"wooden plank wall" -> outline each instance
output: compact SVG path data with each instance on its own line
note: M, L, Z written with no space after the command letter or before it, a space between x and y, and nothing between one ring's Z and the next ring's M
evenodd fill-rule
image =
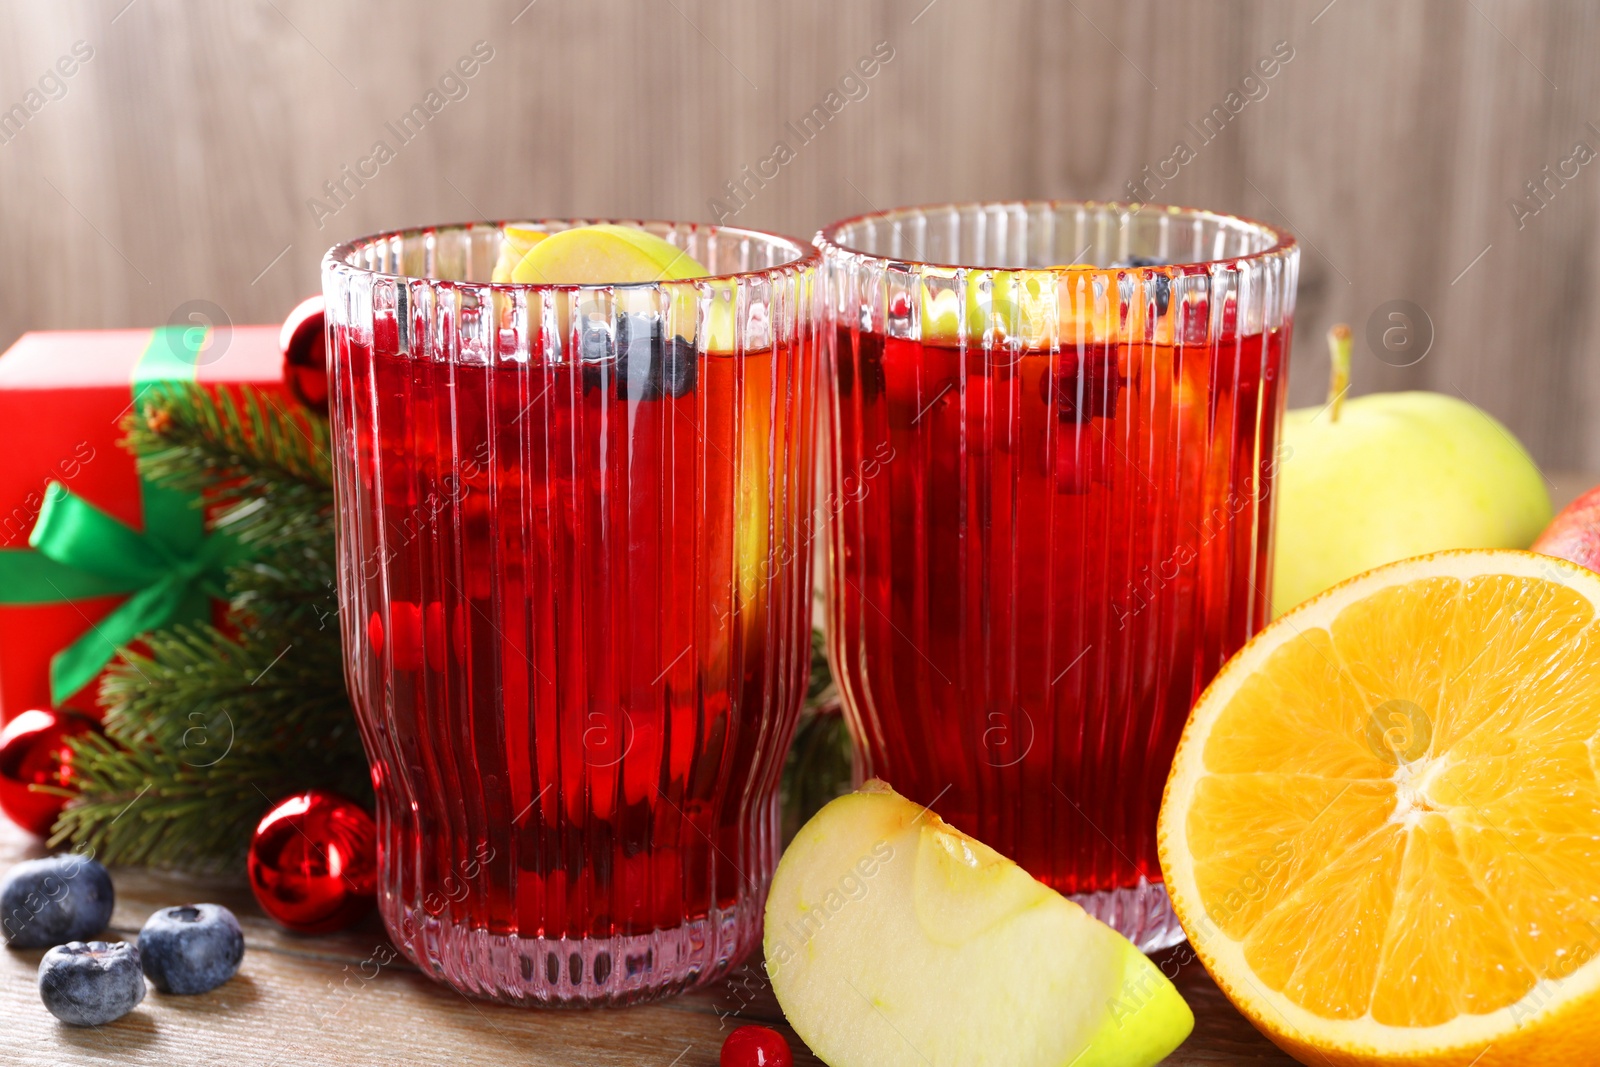
M1427 387L1464 395L1498 415L1549 465L1600 470L1600 378L1596 240L1600 138L1600 6L1584 0L1123 0L837 0L789 4L707 0L500 0L478 3L144 0L47 4L4 0L0 27L0 345L25 329L160 324L193 299L213 303L234 322L274 321L318 284L318 258L334 240L394 225L521 213L717 218L809 236L820 223L880 206L961 198L1117 196L1143 181L1148 197L1245 213L1290 225L1305 244L1292 398L1308 404L1324 390L1323 331L1336 320L1364 331L1402 300L1432 321L1432 346L1418 363L1358 346L1357 390ZM797 136L801 118L831 103L836 113ZM879 53L870 79L857 66Z

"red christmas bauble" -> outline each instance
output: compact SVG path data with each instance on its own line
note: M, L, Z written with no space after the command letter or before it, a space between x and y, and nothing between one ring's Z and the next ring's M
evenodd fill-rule
M351 925L373 907L377 872L377 832L372 818L361 806L332 792L314 789L288 796L274 805L256 827L248 853L248 875L256 900L270 918L291 930L312 934L329 933Z
M285 385L306 406L324 415L328 412L328 382L326 365L323 296L309 297L296 307L285 320L280 335L280 347L284 356L283 374Z
M88 717L70 711L30 710L17 715L0 733L0 808L17 825L38 836L46 836L66 805L68 797L29 788L34 785L68 787L73 784L72 753L65 739L99 730L98 724Z

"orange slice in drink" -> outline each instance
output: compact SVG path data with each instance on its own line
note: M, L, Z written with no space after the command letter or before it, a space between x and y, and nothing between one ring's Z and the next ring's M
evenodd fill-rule
M1388 565L1341 584L1277 619L1227 664L1194 708L1176 756L1160 818L1160 851L1168 891L1195 950L1234 1005L1279 1045L1306 1064L1452 1067L1600 1063L1600 792L1596 761L1600 724L1600 574L1548 557L1513 551L1443 552Z

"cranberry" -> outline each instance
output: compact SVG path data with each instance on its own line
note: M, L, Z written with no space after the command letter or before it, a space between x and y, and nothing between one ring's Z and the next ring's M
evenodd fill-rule
M719 1059L719 1067L792 1067L792 1054L784 1037L772 1029L761 1026L747 1025L734 1030L723 1044Z
M1084 424L1094 417L1115 418L1119 390L1127 383L1118 372L1117 353L1111 345L1083 345L1079 351L1064 350L1060 356L1060 379L1054 386L1042 385L1041 390L1047 401L1052 391L1057 391L1059 419L1064 423Z

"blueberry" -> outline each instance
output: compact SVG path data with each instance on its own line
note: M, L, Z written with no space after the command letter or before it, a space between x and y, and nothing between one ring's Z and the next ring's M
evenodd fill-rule
M593 390L605 390L612 374L612 361L613 349L610 327L606 321L598 318L584 318L578 326L577 361L580 371L583 395L587 396Z
M664 396L681 397L693 392L697 378L698 354L693 344L680 336L665 341L660 320L646 315L627 314L617 320L614 343L603 323L596 333L585 332L582 336L583 386L585 393L611 379L615 379L615 394L618 399L640 401L660 399ZM614 352L615 362L607 361Z
M627 314L618 319L616 330L617 376L617 399L647 400L658 399L662 394L660 372L662 338L659 322L642 315Z
M145 995L145 981L141 970L139 949L132 944L72 941L52 948L41 959L38 972L41 999L48 1010L63 1022L77 1026L99 1026L120 1018L140 1003Z
M154 913L141 930L138 942L144 973L161 993L186 994L204 993L224 983L236 973L244 953L243 935L236 917L226 908L212 903L163 908Z
M1150 286L1156 306L1157 315L1165 315L1170 299L1170 278L1164 274L1156 274L1150 282ZM1166 265L1165 261L1155 257L1133 256L1110 265L1114 269L1139 269Z
M1156 274L1151 285L1153 292L1157 315L1164 315L1169 305L1170 299L1170 278L1164 274Z
M611 339L609 327L603 320L586 318L580 323L579 336L579 358L585 362L598 362L609 358L611 354Z
M0 935L13 948L46 948L91 937L103 930L111 918L115 895L108 871L96 860L70 853L14 864L0 884Z
M593 390L599 390L604 391L610 378L609 364L602 362L593 363L586 361L581 364L581 372L582 392L585 397Z
M674 398L685 396L693 392L696 381L698 361L698 353L694 345L683 337L675 337L665 345L660 375L663 391Z

